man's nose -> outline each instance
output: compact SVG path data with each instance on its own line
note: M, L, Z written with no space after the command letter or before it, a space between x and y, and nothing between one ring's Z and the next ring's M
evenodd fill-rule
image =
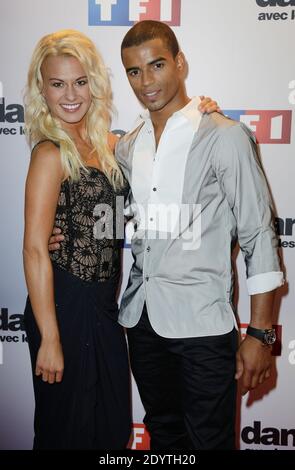
M146 70L142 72L142 85L145 87L147 87L153 83L154 79L152 71L148 70Z

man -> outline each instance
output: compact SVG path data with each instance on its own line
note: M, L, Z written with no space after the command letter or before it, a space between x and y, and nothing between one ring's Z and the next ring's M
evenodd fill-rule
M173 32L166 24L145 20L129 30L122 42L121 55L130 85L139 100L149 112L142 115L142 123L134 130L122 138L117 147L117 157L131 186L137 229L132 241L134 261L128 286L122 298L119 321L127 329L131 366L146 413L145 422L151 435L151 447L155 449L234 449L235 401L235 379L241 378L243 393L255 387L270 376L271 349L264 341L273 342L272 317L274 289L283 283L276 251L276 237L271 222L270 199L264 177L258 161L253 137L247 128L216 113L202 116L197 110L198 99L189 100L185 87L186 63ZM231 247L238 239L247 267L247 281L251 302L251 327L237 354L237 366L235 361L237 338L234 315L231 306L232 294ZM176 238L174 229L165 228L161 222L166 214L162 209L170 204L183 205L192 203L201 205L196 215L190 213L187 225L183 224ZM197 239L188 244L188 235L193 233L195 224ZM262 341L251 335L261 336Z
M115 153L132 190L131 201L136 230L132 242L133 264L128 285L121 302L119 321L127 329L131 366L146 413L144 421L151 434L151 449L234 449L236 380L241 379L242 393L254 388L270 376L271 345L275 338L272 328L272 312L275 289L283 283L276 248L276 238L272 223L271 204L266 182L257 157L254 138L246 127L217 113L201 115L197 108L199 98L188 98L185 87L186 62L173 31L165 24L154 21L144 21L133 25L122 41L121 54L129 82L136 96L149 112L143 113L140 125L120 139ZM230 252L238 240L247 267L247 283L251 301L251 318L247 336L238 348L236 321L232 307L233 284Z

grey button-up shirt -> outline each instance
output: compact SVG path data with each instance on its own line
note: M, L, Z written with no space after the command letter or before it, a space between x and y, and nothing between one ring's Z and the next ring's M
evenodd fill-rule
M269 291L284 283L277 252L277 240L272 221L271 201L266 181L257 157L255 140L248 128L217 113L202 116L197 109L199 99L195 98L184 108L169 118L156 150L153 127L149 116L145 115L137 128L120 139L116 149L116 157L131 187L131 206L137 227L131 243L134 260L127 288L121 302L119 321L124 327L134 327L139 320L145 301L152 326L159 335L170 338L189 337L224 334L233 328L235 320L232 308L233 280L231 253L237 240L245 260L248 290L250 294Z

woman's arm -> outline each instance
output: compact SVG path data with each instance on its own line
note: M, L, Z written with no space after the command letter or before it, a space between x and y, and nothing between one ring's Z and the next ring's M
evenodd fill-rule
M42 376L43 380L52 383L61 381L63 372L63 356L56 316L55 308L53 282L53 273L48 251L48 241L54 224L56 208L63 176L59 150L51 142L43 142L33 151L26 183L25 200L25 228L23 252L24 268L28 291L33 311L41 336L41 343L38 354L35 373Z

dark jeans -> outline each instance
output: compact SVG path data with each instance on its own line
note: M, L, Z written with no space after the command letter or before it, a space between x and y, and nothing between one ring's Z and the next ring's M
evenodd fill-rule
M127 330L128 337L131 366L146 413L144 420L151 437L151 450L172 450L235 449L235 406L236 402L235 359L238 335L235 329L224 335L193 338L167 339L158 335L151 327L145 306L140 320L136 326Z

